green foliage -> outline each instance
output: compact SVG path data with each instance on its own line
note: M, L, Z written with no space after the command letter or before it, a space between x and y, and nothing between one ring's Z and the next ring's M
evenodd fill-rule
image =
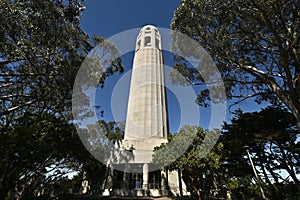
M259 185L261 185L268 199L297 199L292 194L299 194L300 189L298 176L299 172L299 134L294 116L286 108L272 106L264 109L258 112L248 113L244 113L240 110L235 111L235 116L230 123L225 123L224 127L221 134L216 131L220 137L218 142L206 156L203 156L204 149L210 145L205 145L205 139L210 138L213 140L215 134L210 134L210 131L204 131L202 128L193 126L185 126L177 133L170 137L168 143L156 148L155 151L153 161L159 163L172 162L166 168L170 170L177 170L182 172L182 178L185 182L190 192L198 199L202 199L225 198L227 191L230 191L231 199L262 199ZM260 177L258 181L255 176L246 151L245 146L249 147L249 151L258 174ZM178 150L187 147L186 152L178 157ZM169 145L173 148L164 148ZM215 196L211 192L216 191ZM162 149L168 151L160 151ZM288 179L284 176L288 175Z
M114 143L123 139L124 133L123 131L125 127L125 123L121 122L113 122L115 121L106 122L103 120L101 120L98 122L101 128L105 130L107 138Z
M299 57L300 47L299 42L300 34L298 30L300 29L299 4L299 0L286 0L282 1L270 0L249 1L239 0L224 1L202 0L188 1L184 0L175 12L172 22L171 27L175 30L182 32L192 38L199 43L210 53L222 75L224 83L226 87L227 97L233 99L238 102L243 101L248 98L256 98L257 103L265 100L275 103L279 101L284 103L294 115L297 120L298 129L300 130L300 61ZM188 83L199 85L206 84L198 73L195 73L195 69L191 69L183 58L181 63L177 64L176 69L185 76ZM199 94L198 103L207 105L211 94L205 89ZM174 38L174 44L177 48L188 49L189 47ZM176 73L171 73L173 80L182 83L182 80L177 80ZM191 56L200 57L191 51Z
M203 154L206 150L205 148L210 145L204 144L207 142L204 138L210 137L215 135L218 130L212 131L205 131L201 128L196 126L183 126L178 133L176 133L169 138L169 142L160 146L160 147L155 149L154 153L153 162L161 164L167 161L165 160L174 161L169 166L168 164L167 169L172 170L178 170L182 171L183 178L187 185L189 190L196 196L200 197L200 190L206 190L213 189L203 186L208 182L214 182L218 171L221 165L220 161L222 156L221 151L222 153L223 145L222 143L217 143L213 148L208 150L209 151L207 155ZM158 151L162 148L166 146L171 146L174 148L169 148L168 151ZM178 156L178 152L184 152L183 154ZM181 148L187 149L185 152ZM211 184L210 187L214 187Z
M23 190L22 197L26 198L42 185L52 184L64 178L67 171L75 171L86 170L91 182L95 179L92 174L98 175L103 172L104 166L90 156L82 144L71 122L72 118L71 112L72 94L75 99L77 94L83 92L86 81L81 83L80 90L72 91L76 75L82 63L94 46L97 46L86 60L89 64L93 77L85 77L99 79L99 73L104 73L98 85L103 86L106 77L117 71L123 70L117 49L109 42L98 36L91 38L80 28L80 21L82 10L84 9L83 0L70 0L66 1L54 0L1 0L0 5L0 110L0 199L4 199L8 194L12 194L17 187L19 191ZM82 98L83 108L90 101L86 98ZM102 58L96 51L106 52L106 57ZM102 65L102 70L96 71Z
M10 119L11 115L22 113L22 110L32 108L44 110L48 109L63 114L70 108L72 87L76 73L84 57L92 47L87 36L79 27L78 20L80 7L73 3L66 5L49 1L11 1L5 0L1 2L0 43L0 67L1 71L0 75L1 91L1 123L11 123Z
M106 77L117 71L123 70L117 49L109 42L98 36L93 37L93 41L89 41L89 36L79 28L79 21L81 13L84 7L80 0L77 1L71 0L64 4L60 1L42 0L34 1L30 0L24 1L13 1L5 0L1 2L0 36L0 75L1 93L0 98L1 102L0 106L0 125L8 125L13 122L16 117L26 110L55 112L70 119L70 115L72 95L77 96L72 91L75 78L79 68L90 50L92 49L92 42L97 47L86 60L89 62L89 68L92 72L93 77L87 77L90 79L94 78L101 79L99 84L103 84ZM106 58L101 57L100 53L96 55L99 51L105 52ZM101 71L98 66L103 65L107 67ZM82 80L81 87L88 81Z

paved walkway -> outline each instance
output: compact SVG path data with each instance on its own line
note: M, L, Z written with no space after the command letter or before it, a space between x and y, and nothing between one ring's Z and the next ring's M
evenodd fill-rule
M130 199L139 200L173 200L176 198L174 197L106 197L106 198L102 197L101 200L103 199L102 198L104 199L102 200L107 199L111 199L118 200L118 199L123 200L132 200Z
M74 196L73 197L72 199L79 200L132 200L130 199L139 200L174 200L177 198L173 197L112 197L97 196L83 195Z

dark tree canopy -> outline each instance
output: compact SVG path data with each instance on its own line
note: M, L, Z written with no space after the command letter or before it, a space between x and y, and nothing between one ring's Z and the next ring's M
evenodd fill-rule
M42 185L64 179L68 170L75 171L85 170L88 177L93 178L92 173L101 174L105 167L91 156L82 144L72 123L71 107L73 91L73 86L78 70L88 53L96 46L107 52L108 61L112 62L109 67L102 71L103 75L99 81L99 85L103 85L106 77L117 71L122 71L121 62L119 58L115 60L109 60L110 53L117 56L117 49L110 43L98 36L91 38L80 28L81 13L85 9L83 0L0 0L0 115L0 199L4 199L13 193L18 186L24 199L29 196ZM91 71L95 65L101 65L99 55L92 54L88 60L91 64Z
M229 122L225 124L221 133L218 141L210 152L204 157L202 156L206 146L204 139L210 135L210 131L204 131L202 128L194 126L185 126L181 128L179 132L171 135L167 144L163 144L155 149L153 159L154 163L170 163L166 168L170 170L176 170L182 173L181 176L187 187L188 191L198 199L202 199L225 198L228 193L231 195L231 199L261 199L261 194L259 188L260 184L265 192L265 196L270 199L295 199L294 195L299 196L300 192L299 178L300 162L299 158L300 150L299 133L296 124L296 120L291 112L282 107L270 106L259 111L250 113L244 113L240 110L237 110L234 117ZM258 174L258 180L255 175L245 148L247 146ZM182 155L178 155L178 150L191 141L192 141L186 151ZM172 145L170 149L164 147ZM163 148L167 151L158 151Z
M276 103L278 101L283 102L288 109L292 112L297 120L298 129L300 130L300 16L300 0L285 0L281 1L271 0L248 0L212 1L196 0L194 1L183 1L175 12L171 26L174 29L186 34L200 43L208 51L215 61L222 75L227 92L227 97L239 101L254 97L259 102L266 100ZM184 63L177 66L177 70L189 75L187 80L194 84L203 84L201 77L191 69L191 73L186 73L188 66ZM209 100L209 93L206 91L202 91L200 100L201 102Z
M227 169L229 179L228 184L231 189L235 191L235 195L240 196L239 199L244 195L250 192L251 184L251 180L255 179L257 183L261 183L267 193L266 195L272 199L294 199L287 197L293 193L299 193L300 190L298 174L300 168L299 161L299 133L296 124L296 120L290 112L280 107L271 106L264 109L258 112L248 113L244 113L240 110L236 111L236 115L230 122L225 124L222 135L220 139L224 145L223 157L224 169ZM258 171L259 176L263 180L256 180L245 149L247 145L255 166Z

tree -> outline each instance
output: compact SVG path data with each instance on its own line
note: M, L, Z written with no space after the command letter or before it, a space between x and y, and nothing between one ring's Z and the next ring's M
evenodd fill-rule
M115 121L106 122L103 120L98 121L98 122L101 128L105 130L106 136L111 142L115 143L123 139L124 133L123 131L125 127L125 123L123 122L113 122Z
M298 130L300 130L300 41L300 19L299 15L300 3L298 0L286 0L282 1L270 0L251 0L211 1L198 0L194 1L183 1L175 12L171 25L172 29L182 32L197 41L208 51L215 61L218 68L221 72L226 89L227 97L231 99L237 99L236 103L252 97L258 102L268 100L274 103L278 101L282 102L293 114L297 121ZM188 64L183 61L174 68L184 75L188 75L187 81L194 84L210 84L205 83L197 71L193 69L189 69ZM203 103L209 100L209 92L205 88L199 95L199 103ZM188 47L181 45L183 49Z
M98 73L94 73L95 77L102 73L99 85L103 85L106 77L117 71L122 71L121 59L115 58L118 50L110 43L98 36L91 39L80 27L81 14L84 7L82 0L70 0L66 1L56 0L2 0L0 4L0 106L0 149L0 199L3 199L14 190L17 185L24 187L23 196L32 195L34 190L43 184L63 178L66 169L81 170L85 163L94 163L79 139L72 124L71 108L73 91L73 87L77 72L85 58L93 47L97 47L86 60L90 63L90 71L95 70L96 66L102 65L100 61L108 63L109 67ZM106 52L105 59L96 53L99 48ZM96 169L97 165L90 168ZM98 166L100 171L102 166Z
M199 199L204 196L208 196L210 189L216 189L218 190L222 188L217 180L217 172L221 165L220 160L222 155L221 153L223 145L220 143L216 144L212 150L208 154L203 156L205 145L205 143L203 147L203 142L205 137L209 137L211 135L215 135L215 133L210 133L209 131L205 131L201 128L196 126L183 126L179 132L172 135L168 140L168 144L163 144L159 147L155 149L154 153L153 162L157 164L172 163L166 167L169 170L178 170L182 172L182 176L187 186L189 191ZM187 150L183 154L178 157L178 152L182 152L182 148L184 148L187 147ZM171 148L167 148L167 150L159 151L159 150L167 146L171 146ZM203 190L205 193L201 194Z
M0 62L1 72L0 76L1 86L1 123L7 126L14 121L16 115L21 115L23 111L33 107L34 109L59 111L62 115L66 109L70 104L70 92L72 87L74 76L84 57L91 48L91 44L88 40L88 36L79 28L78 19L81 8L79 2L71 1L66 5L52 1L11 1L5 0L1 2L1 23L0 28L1 42L0 49L1 55Z
M80 169L82 159L79 159L82 152L87 152L84 148L77 136L75 128L72 124L69 124L63 120L58 118L52 114L47 113L37 114L25 113L24 117L18 119L15 126L10 128L6 132L1 134L0 151L0 174L1 178L0 185L0 195L1 199L5 199L8 194L14 192L14 188L18 188L18 192L22 191L21 196L25 198L32 195L34 191L38 189L43 185L60 180L66 174L70 172L75 172Z
M297 141L299 134L296 124L296 120L291 113L281 107L276 107L272 106L261 110L260 112L244 113L240 110L236 111L236 117L232 118L231 123L225 123L223 132L220 139L224 145L223 158L222 162L226 164L225 168L228 175L228 181L234 195L240 199L247 196L246 195L251 189L246 192L244 188L253 188L252 180L255 179L257 183L254 185L262 184L267 191L269 196L273 199L286 199L288 194L293 192L287 187L295 188L295 193L299 188L299 181L297 175L299 168L299 141ZM251 154L254 164L258 170L259 174L262 179L256 180L251 166L245 150L244 146L249 146L249 150ZM289 174L288 179L282 174ZM259 194L257 189L255 193ZM284 171L286 173L280 173Z
M93 41L90 41L89 37L80 27L79 22L82 10L84 9L83 2L79 0L59 1L50 0L42 1L25 0L15 1L5 0L1 1L0 36L0 84L1 89L0 120L1 129L13 125L14 120L30 109L34 112L52 112L66 117L67 121L71 119L71 106L73 87L77 72L88 53L92 49L94 45L100 48L106 48L106 59L101 62L110 62L110 66L103 72L99 84L104 84L105 77L116 71L122 71L121 59L117 58L113 60L109 58L111 54L116 55L117 49L100 37L93 37ZM90 66L89 70L93 70L94 65L100 65L101 56L94 53L89 58ZM99 76L100 72L94 75Z

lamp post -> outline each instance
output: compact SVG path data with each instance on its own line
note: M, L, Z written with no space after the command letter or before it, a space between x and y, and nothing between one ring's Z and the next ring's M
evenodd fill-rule
M243 149L245 149L249 158L254 174L258 182L259 188L263 199L267 200L267 198L266 198L260 182L260 180L258 176L257 172L252 160L251 156L249 152L249 146L244 146Z

